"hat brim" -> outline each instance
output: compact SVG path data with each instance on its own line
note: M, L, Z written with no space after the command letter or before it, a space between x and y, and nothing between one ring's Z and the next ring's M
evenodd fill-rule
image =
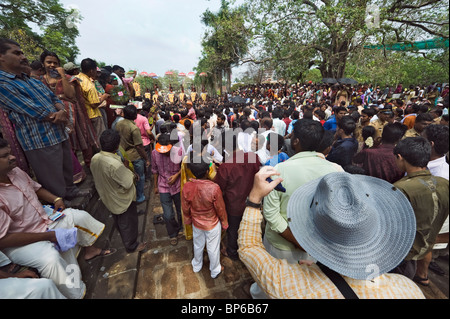
M321 178L312 181L298 188L290 197L288 204L287 211L289 226L294 236L302 248L314 258L326 266L342 275L356 279L362 279L374 278L393 269L401 263L411 249L415 237L416 223L414 212L405 195L391 184L381 179L363 175L353 175L354 178L360 179L364 183L370 183L371 194L367 198L368 204L378 212L377 216L378 220L373 236L363 244L355 245L343 245L331 242L320 235L320 232L313 222L313 213L311 206L316 190ZM334 174L349 174L347 173L330 173Z
M172 147L172 145L168 144L170 145L162 145L158 143L157 142L155 149L158 151L156 152L162 153L166 153L170 151Z

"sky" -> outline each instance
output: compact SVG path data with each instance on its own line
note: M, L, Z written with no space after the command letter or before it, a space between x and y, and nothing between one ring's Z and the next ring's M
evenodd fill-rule
M83 19L78 25L80 35L76 41L80 53L75 62L79 64L83 58L91 58L109 65L120 65L127 71L131 69L141 72L154 73L162 77L166 71L173 69L187 74L197 66L201 53L201 42L206 28L201 22L201 15L208 8L213 12L218 12L221 0L82 0L59 0L65 8L75 7L79 10Z

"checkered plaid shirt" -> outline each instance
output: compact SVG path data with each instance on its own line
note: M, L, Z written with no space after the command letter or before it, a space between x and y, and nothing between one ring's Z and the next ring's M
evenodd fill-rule
M22 78L10 73L0 70L0 106L7 114L12 123L15 127L17 138L24 151L33 150L55 145L65 141L68 137L62 124L54 124L44 120L49 115L57 111L55 104L62 103L53 93L51 90L40 81L23 74Z
M239 256L255 280L270 298L281 299L340 299L344 298L338 289L316 264L310 265L289 264L286 260L281 260L271 256L266 250L262 242L261 224L263 217L258 209L247 207L244 213L239 230ZM371 280L359 280L343 277L360 299L425 299L421 290L413 281L401 275L388 273L377 277Z

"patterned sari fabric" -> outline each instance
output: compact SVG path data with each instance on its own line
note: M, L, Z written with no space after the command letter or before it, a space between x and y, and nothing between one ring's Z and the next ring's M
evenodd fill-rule
M16 162L18 167L20 168L28 174L30 173L29 165L21 146L20 145L15 134L15 130L14 126L9 119L8 116L4 110L0 108L0 130L2 134L4 139L8 142L11 148L11 152L16 158Z
M98 140L91 122L88 117L86 109L84 106L84 99L78 81L75 77L68 76L69 82L73 84L75 88L76 96L74 99L70 100L66 98L61 98L61 100L64 104L69 116L69 119L72 125L72 131L69 135L73 151L80 151L88 149L94 146L94 147L99 148L97 141ZM62 81L58 81L55 86L50 86L43 76L41 80L53 91L55 95L60 95L64 94Z

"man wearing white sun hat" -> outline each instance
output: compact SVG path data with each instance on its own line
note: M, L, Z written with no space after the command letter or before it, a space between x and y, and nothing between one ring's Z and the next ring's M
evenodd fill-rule
M293 234L298 242L317 262L290 264L285 260L276 259L267 252L262 244L260 224L263 218L259 208L262 198L281 182L281 178L275 178L279 173L272 167L264 167L256 174L253 188L248 199L246 208L239 232L239 255L258 284L270 298L303 298L307 299L374 298L425 299L424 295L416 284L405 276L387 273L399 264L408 253L414 240L416 228L416 222L413 210L407 198L398 190L384 180L362 175L354 175L344 172L331 173L301 186L292 194L288 204L288 222ZM270 175L274 181L270 183L265 180Z

